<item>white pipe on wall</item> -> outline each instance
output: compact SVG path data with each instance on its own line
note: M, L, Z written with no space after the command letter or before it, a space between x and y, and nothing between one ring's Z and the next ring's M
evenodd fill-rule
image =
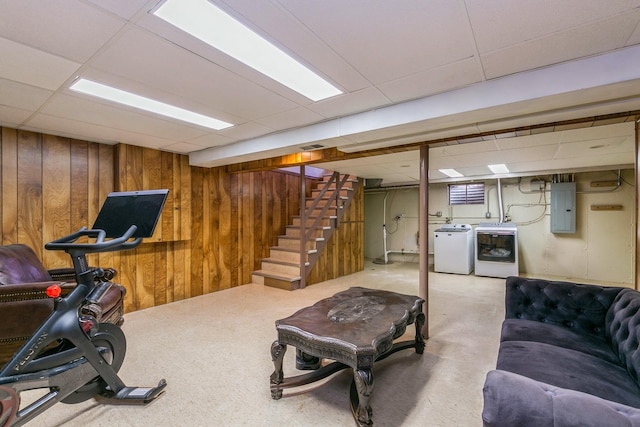
M504 221L504 214L502 196L502 190L501 181L499 177L497 180L497 194L498 198L499 218L499 222L501 225Z

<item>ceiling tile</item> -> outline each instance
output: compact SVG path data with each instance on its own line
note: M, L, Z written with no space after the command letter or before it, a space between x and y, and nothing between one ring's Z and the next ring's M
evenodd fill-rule
M307 108L321 115L326 118L333 118L370 110L374 108L390 104L389 99L384 96L377 88L370 87L357 91L348 93L311 104Z
M17 108L0 105L0 126L4 126L17 128L26 120L32 115L32 111L22 110Z
M308 108L300 107L258 119L257 118L256 122L274 130L288 129L317 122L323 120L322 116L309 110Z
M525 41L499 50L481 54L482 62L487 78L494 78L541 67L624 47L626 42L636 27L640 14L640 8L638 10L606 20L564 31L552 33L546 36Z
M552 160L558 149L558 145L543 145L528 147L523 147L515 149L505 150L500 151L502 161L497 163L504 163L509 166L513 163L534 161L543 160Z
M600 0L540 0L521 2L515 2L511 0L494 0L490 2L482 0L465 0L466 5L478 48L481 53L486 53L563 32L568 29L600 21L604 18L609 18L629 11L640 6L640 0L608 0L604 2ZM595 33L585 40L599 39L607 34Z
M543 133L523 136L512 138L501 138L496 140L496 143L499 149L504 151L509 150L514 150L519 148L534 147L549 145L556 146L560 141L562 137L562 132L547 132Z
M61 58L0 37L0 71L0 76L6 80L10 80L50 90L55 90L72 76L80 66L80 64Z
M53 93L52 91L31 86L0 78L0 105L12 106L19 109L28 110L32 112L38 109Z
M140 10L146 11L158 3L158 0L125 0L127 1L119 0L87 0L91 3L100 8L116 14L117 15L127 20L131 19Z
M87 60L125 25L125 22L81 1L71 0L42 1L38 0L21 0L16 2L3 2L2 11L0 15L0 36L17 41L36 49L54 54L76 62L82 62Z
M390 99L394 102L400 102L427 96L463 87L483 80L483 75L478 58L473 57L446 64L442 66L419 72L387 82L383 83L379 85L380 90Z
M213 132L194 138L184 141L197 146L201 149L221 146L226 145L232 143L236 139L229 137L225 136Z
M579 129L563 132L561 134L560 142L568 142L583 141L596 140L604 138L622 137L624 139L632 137L635 132L635 127L633 122L625 122L616 124L597 126Z
M278 0L282 5L302 21L334 50L374 84L383 83L472 56L475 52L463 3L446 0L408 0L401 2L376 2L374 8L368 0L350 0L346 9L342 0L327 0L320 2L302 2L295 0ZM446 34L446 43L442 43L442 34Z

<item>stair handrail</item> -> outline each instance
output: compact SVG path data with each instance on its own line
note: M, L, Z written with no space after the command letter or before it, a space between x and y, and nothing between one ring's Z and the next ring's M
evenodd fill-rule
M339 195L338 185L339 187L339 182L337 178L339 176L338 172L333 172L329 180L325 182L324 186L308 208L305 208L307 216L316 208L319 202L324 196L328 191L331 185L336 181L336 191ZM304 236L304 241L309 241L312 237L314 232L317 228L324 216L327 212L330 206L330 203L326 203L323 207L319 214L315 218L313 224L309 227ZM338 203L335 204L338 206Z
M306 203L306 178L305 167L304 164L300 166L301 187L300 206L300 229L299 233L300 239L300 259L299 257L300 265L300 281L299 288L305 288L306 284L306 275L303 274L306 263L306 243L305 239L306 231L306 211L305 207Z
M336 190L340 184L338 178L340 173L333 172L330 178L325 184L318 195L315 198L309 207L306 207L306 194L304 170L304 166L301 166L301 174L302 178L301 185L301 211L300 220L301 224L300 233L300 275L301 279L300 284L300 288L306 287L306 277L309 273L306 265L307 261L307 244L312 238L314 233L330 206L330 202L326 204L315 218L313 223L307 228L306 220L317 206L319 202L325 195L333 183L336 182Z

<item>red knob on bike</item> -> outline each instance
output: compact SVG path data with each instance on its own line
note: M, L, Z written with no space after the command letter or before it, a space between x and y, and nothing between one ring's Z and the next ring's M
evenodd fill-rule
M61 287L58 285L52 285L46 288L46 295L51 298L58 298L61 294Z

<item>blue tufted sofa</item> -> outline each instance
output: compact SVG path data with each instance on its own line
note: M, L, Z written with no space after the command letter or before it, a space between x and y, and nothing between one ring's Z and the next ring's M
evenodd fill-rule
M499 427L533 426L537 427L592 426L640 426L640 388L638 383L640 372L640 292L627 288L609 287L516 277L506 279L505 316L502 328L496 369L487 374L484 387L484 406L482 415L484 426Z

